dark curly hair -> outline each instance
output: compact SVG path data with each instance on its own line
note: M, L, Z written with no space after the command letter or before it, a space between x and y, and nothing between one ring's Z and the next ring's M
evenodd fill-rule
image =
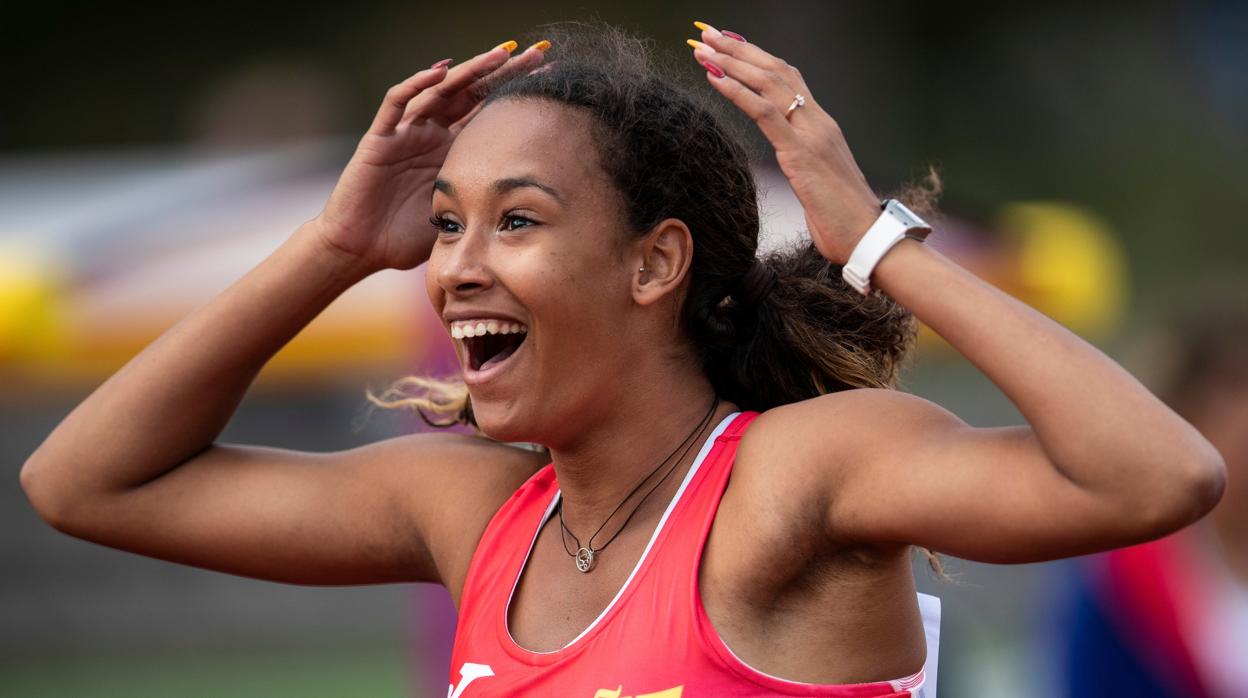
M775 287L754 307L732 296L757 256L759 228L757 193L742 128L724 115L723 98L685 84L673 64L660 62L649 42L612 26L571 22L542 26L541 37L552 41L545 64L537 70L486 83L481 88L484 105L505 100L548 100L590 113L598 160L618 189L630 232L641 236L667 217L681 219L690 229L695 247L681 321L717 394L747 410L761 410L855 387L897 388L901 369L915 342L918 328L912 314L877 289L865 298L841 279L841 265L828 262L809 239L767 254L760 261L777 275ZM467 391L445 380L411 377L394 384L382 398L368 397L382 407L413 407L432 425L475 424ZM920 213L930 213L941 182L931 170L923 186L915 185L896 195ZM430 419L425 410L452 417L442 422Z

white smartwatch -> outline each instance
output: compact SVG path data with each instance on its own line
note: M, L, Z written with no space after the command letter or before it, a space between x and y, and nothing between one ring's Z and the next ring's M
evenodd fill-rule
M923 241L931 231L930 225L896 199L888 199L882 205L883 211L857 244L848 261L843 267L842 276L848 283L865 296L871 293L869 282L871 273L887 251L904 238L908 237Z

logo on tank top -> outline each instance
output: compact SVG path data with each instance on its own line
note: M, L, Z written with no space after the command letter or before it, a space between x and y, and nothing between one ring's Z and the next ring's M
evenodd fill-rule
M595 693L593 698L681 698L682 694L683 685L652 693L638 694L635 696L620 696L623 691L622 686L614 690L606 689L600 689Z
M448 698L460 698L467 686L477 679L494 676L492 668L489 665L467 662L462 664L459 673L461 678L458 685L449 685L448 690Z
M466 662L461 665L459 672L460 680L458 685L452 684L448 686L448 698L461 698L466 688L475 680L494 676L494 672L489 665ZM600 689L595 692L593 698L682 698L683 685L651 693L637 694L633 696L622 696L623 689L622 685L615 689Z

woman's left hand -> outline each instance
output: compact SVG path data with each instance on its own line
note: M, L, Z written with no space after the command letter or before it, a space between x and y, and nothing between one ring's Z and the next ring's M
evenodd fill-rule
M836 121L815 102L798 69L755 45L725 34L702 23L702 44L694 47L694 57L706 68L708 81L755 122L774 146L778 162L802 205L813 242L824 257L837 264L845 264L855 246L880 214L880 200L869 185L854 159ZM800 93L805 102L786 116L786 110Z

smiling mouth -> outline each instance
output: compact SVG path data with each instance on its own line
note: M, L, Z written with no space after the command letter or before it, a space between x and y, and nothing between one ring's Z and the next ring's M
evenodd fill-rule
M526 339L528 333L508 333L506 334L486 334L481 336L465 337L462 340L467 350L467 358L469 367L476 372L504 361L514 353Z

